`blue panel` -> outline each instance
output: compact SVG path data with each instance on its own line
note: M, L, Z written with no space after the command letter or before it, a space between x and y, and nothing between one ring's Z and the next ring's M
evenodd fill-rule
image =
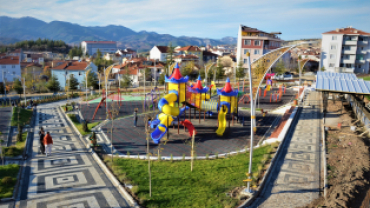
M349 89L348 91L352 93L356 92L355 91L355 90L350 80L343 80L346 82Z
M354 85L355 91L355 92L359 93L358 92L362 93L362 92L361 88L360 88L357 80L351 80L353 87Z
M329 90L331 90L336 91L336 87L335 84L334 79L330 79L328 80L329 84Z
M337 79L335 79L336 92L337 91L343 91L342 84L341 85L341 80Z
M330 88L329 87L329 83L328 79L323 79L323 88L321 89L329 90Z

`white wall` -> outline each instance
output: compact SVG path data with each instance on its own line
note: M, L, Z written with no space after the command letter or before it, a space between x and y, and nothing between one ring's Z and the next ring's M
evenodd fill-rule
M330 71L333 72L335 71L335 67L340 67L341 57L342 44L343 40L343 35L339 34L323 34L322 37L322 43L320 61L320 69L325 66L326 71ZM330 54L334 54L335 55L335 59L330 59ZM331 46L335 44L336 48L337 49L333 50L332 51ZM337 40L332 40L333 35L337 36ZM334 67L329 67L330 63L334 64Z
M16 64L18 65L0 65L0 81L3 82L3 74L5 79L5 80L9 82L12 82L14 78L20 79L19 78L20 75L21 77L21 69L20 64Z
M161 53L157 47L155 45L150 51L150 59L155 59L161 61L166 61L166 59L167 53Z

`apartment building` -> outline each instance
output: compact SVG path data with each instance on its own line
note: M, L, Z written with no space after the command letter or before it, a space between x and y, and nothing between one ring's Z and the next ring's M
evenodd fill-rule
M93 55L97 53L97 49L98 50L103 54L108 53L113 53L117 51L117 42L113 41L83 41L81 42L81 46L84 56L87 52L88 54L89 55Z
M365 32L351 27L351 26L345 28L339 28L322 34L322 45L320 61L320 68L325 67L326 71L337 72L364 73L369 73L370 65L369 66L370 56L370 47L369 43L370 39L370 33Z
M19 56L7 56L4 54L0 54L0 82L3 82L3 78L6 80L4 81L12 82L15 78L19 79L21 75L20 59Z
M277 48L281 47L282 41L279 36L282 32L274 32L268 33L255 28L248 27L240 24L239 29L237 43L237 53L236 55L237 59L237 63L243 62L243 68L247 68L247 58L246 53L249 52L250 54L251 62L256 60L263 55Z

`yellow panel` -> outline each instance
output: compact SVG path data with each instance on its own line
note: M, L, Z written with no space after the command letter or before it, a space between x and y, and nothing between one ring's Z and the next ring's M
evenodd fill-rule
M231 103L231 97L227 96L222 96L221 94L220 98L220 102L226 102Z

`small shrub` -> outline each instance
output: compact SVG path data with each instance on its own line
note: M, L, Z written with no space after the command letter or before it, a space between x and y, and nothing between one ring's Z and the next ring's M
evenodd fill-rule
M13 178L9 177L11 176L7 176L1 179L1 183L7 185L11 184L13 182Z
M133 194L137 194L139 191L139 186L133 186L131 190Z
M263 165L259 164L257 167L259 173L260 172L263 170Z
M170 161L173 162L173 155L171 153L170 157Z
M209 158L209 154L207 152L206 156L206 160L210 159Z
M88 126L88 121L85 120L83 123L82 128L84 132L88 132L89 131Z
M258 172L254 172L253 174L252 172L252 178L254 179L258 179L259 173Z
M125 181L127 177L126 173L122 173L119 177L119 179L121 182Z

